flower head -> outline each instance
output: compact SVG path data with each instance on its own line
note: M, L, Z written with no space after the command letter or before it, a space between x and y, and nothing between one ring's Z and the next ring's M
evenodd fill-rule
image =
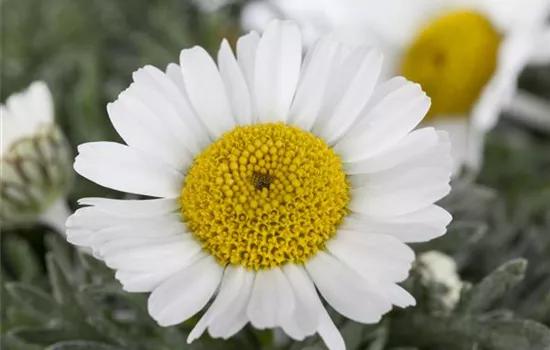
M60 231L64 231L64 222L69 214L64 199L70 185L73 173L71 167L71 151L60 129L55 125L52 97L46 84L42 82L34 82L25 91L11 95L1 107L1 124L2 134L0 154L1 158L1 167L0 192L1 198L0 219L5 227L13 227L26 226L38 221L48 224Z
M410 1L406 0L372 1L337 0L314 1L270 0L251 4L243 12L243 22L247 27L255 29L263 27L268 19L280 15L296 20L316 38L323 33L330 32L351 44L368 44L383 48L386 59L385 69L390 76L398 74L421 84L432 100L432 108L424 124L447 130L451 139L455 175L463 164L476 171L481 166L484 134L496 125L500 113L510 102L516 90L517 76L537 51L548 27L546 20L550 10L550 4L547 0L505 1L479 0Z
M170 64L165 73L149 65L134 73L134 82L107 108L112 122L127 145L108 142L81 144L74 166L78 173L100 184L121 191L161 198L140 200L81 199L83 206L67 221L69 242L94 249L94 255L116 271L116 277L128 292L151 292L148 305L150 314L163 327L186 321L214 299L187 339L192 342L206 330L214 337L229 338L248 323L259 329L281 327L293 340L319 333L330 349L343 349L345 344L322 304L319 294L338 312L358 322L375 323L395 305L405 307L416 302L398 283L406 278L415 254L404 242L425 241L444 234L451 215L433 203L448 194L450 175L449 143L446 134L427 127L412 132L427 112L431 103L418 85L399 77L378 83L383 58L377 51L363 47L352 50L328 38L319 41L302 61L302 45L298 28L293 23L273 21L261 37L253 32L238 39L236 58L227 42L222 42L216 63L200 46L181 51L180 66Z

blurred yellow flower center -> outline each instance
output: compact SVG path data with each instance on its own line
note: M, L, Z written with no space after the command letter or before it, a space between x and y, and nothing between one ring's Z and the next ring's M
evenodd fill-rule
M401 69L401 74L410 80L420 83L426 92L432 99L432 105L427 118L439 115L463 115L469 112L475 103L494 72L497 61L497 55L501 37L488 19L478 13L470 11L460 11L443 16L423 28L405 54Z
M349 187L339 156L321 139L296 127L278 123L268 123L252 126L239 126L225 134L196 157L186 178L180 199L181 210L184 220L192 232L202 243L205 250L217 258L218 262L223 265L232 264L258 270L280 266L288 262L303 263L320 249L324 249L324 243L336 234L336 227L347 213L346 209L349 199Z

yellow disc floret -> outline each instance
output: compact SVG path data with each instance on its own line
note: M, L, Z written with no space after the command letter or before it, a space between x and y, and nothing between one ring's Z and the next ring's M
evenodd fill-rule
M336 227L347 213L346 209L349 199L349 187L339 156L321 139L296 127L278 123L267 123L258 125L238 127L225 134L196 157L185 181L180 200L182 216L190 230L202 244L204 249L215 257L221 265L233 264L255 269L265 269L283 265L288 262L303 263L320 249L324 249L324 243L336 234Z
M495 70L501 37L494 27L485 17L478 13L470 11L462 11L449 14L439 18L424 28L405 54L401 70L401 74L410 80L420 83L426 92L432 99L432 104L428 117L440 115L459 115L468 113L476 101Z

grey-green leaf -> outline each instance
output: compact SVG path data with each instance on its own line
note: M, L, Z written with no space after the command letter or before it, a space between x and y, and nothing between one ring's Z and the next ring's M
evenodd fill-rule
M60 342L50 346L44 350L121 350L121 348L109 345L102 343L87 341L68 341L64 342Z
M459 304L456 311L457 314L465 314L478 312L489 308L494 302L502 297L504 293L519 283L524 277L527 265L527 261L523 259L514 259L502 265L486 277L478 284L473 287L469 292L464 294L462 299Z

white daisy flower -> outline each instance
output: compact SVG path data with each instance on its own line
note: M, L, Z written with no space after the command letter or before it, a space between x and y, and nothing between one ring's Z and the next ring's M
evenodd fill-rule
M1 145L0 152L1 162L0 193L0 219L4 227L19 227L32 225L38 221L48 225L60 232L65 232L65 221L71 213L67 206L65 197L72 179L71 156L70 148L64 136L55 123L52 96L45 82L34 82L24 91L12 95L7 99L6 104L0 106L1 136Z
M548 25L546 21L549 14L550 1L546 0L387 0L383 1L331 0L316 1L271 0L253 3L243 11L243 26L252 29L262 28L270 18L283 17L296 20L315 38L324 33L330 32L351 44L367 44L382 48L386 59L385 71L389 76L402 75L408 79L420 83L432 100L432 107L424 123L448 131L451 139L455 174L463 164L476 171L481 166L484 135L497 124L499 113L509 106L516 91L517 76L532 57L541 60L547 50L541 49L541 43L548 38ZM530 108L529 116L534 113Z
M180 65L170 64L165 73L149 65L136 71L133 82L108 109L111 121L127 145L110 142L97 142L80 145L74 167L79 174L101 185L125 192L155 197L144 200L81 199L83 206L67 221L69 242L92 248L95 255L116 271L116 277L128 292L152 292L147 306L151 315L162 327L186 321L214 299L187 339L191 342L206 330L214 337L229 338L248 323L259 329L281 328L296 341L318 332L330 349L345 349L343 340L322 304L319 294L338 312L357 322L375 323L395 305L404 307L415 304L414 298L396 283L405 280L415 255L405 242L426 241L443 234L452 217L443 209L433 203L450 192L450 144L445 134L430 127L412 131L427 113L431 102L418 85L399 77L379 84L382 54L364 47L351 50L330 39L323 39L302 59L302 45L298 28L294 23L272 21L261 38L255 31L238 39L236 58L226 40L222 42L216 62L199 46L181 51Z

